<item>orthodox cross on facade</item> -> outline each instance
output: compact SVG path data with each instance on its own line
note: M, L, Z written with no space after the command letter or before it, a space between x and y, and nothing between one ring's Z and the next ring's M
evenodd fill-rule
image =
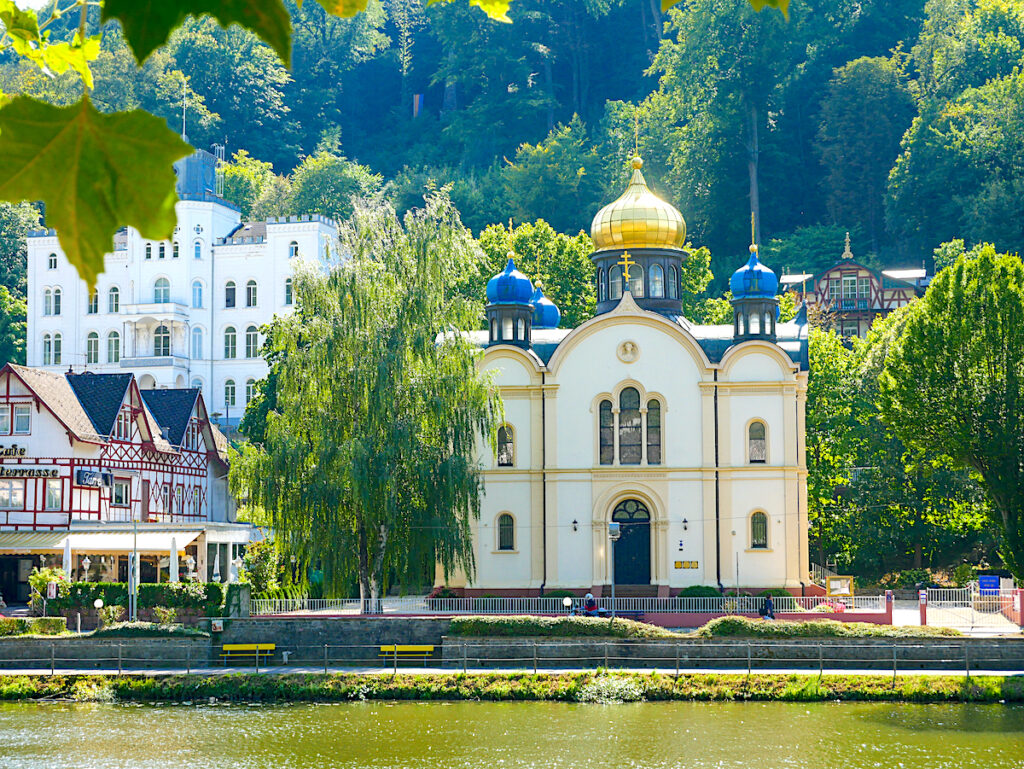
M624 251L620 260L617 264L623 267L623 272L624 278L628 286L630 279L629 267L637 264L635 261L631 260L628 251Z

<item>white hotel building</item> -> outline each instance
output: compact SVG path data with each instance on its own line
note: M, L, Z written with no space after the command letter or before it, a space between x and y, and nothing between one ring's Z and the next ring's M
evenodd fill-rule
M93 295L64 256L54 230L35 231L28 236L28 366L59 372L133 373L142 389L199 387L215 422L237 424L256 383L268 370L259 352L263 339L259 329L277 313L290 311L293 301L292 278L300 259L325 264L337 234L334 222L317 214L242 223L238 208L217 194L216 159L202 150L174 164L178 179L177 226L171 241L149 241L131 227L117 234Z

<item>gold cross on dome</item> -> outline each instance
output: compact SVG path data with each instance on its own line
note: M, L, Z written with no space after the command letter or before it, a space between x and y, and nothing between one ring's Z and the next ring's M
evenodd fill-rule
M623 266L623 274L628 287L630 279L629 267L637 264L635 261L631 260L628 251L623 251L622 258L617 264Z

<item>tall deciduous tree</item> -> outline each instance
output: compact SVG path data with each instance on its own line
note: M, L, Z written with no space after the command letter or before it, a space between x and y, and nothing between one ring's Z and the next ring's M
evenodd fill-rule
M303 161L293 174L291 180L290 214L319 213L340 222L349 217L353 210L353 198L365 197L379 190L383 179L368 168L328 150L321 150Z
M26 290L27 246L26 237L28 232L40 226L39 213L35 206L27 203L15 204L0 202L0 285L7 287L17 297L23 297Z
M276 384L273 409L267 413L262 443L245 447L232 463L231 486L273 528L285 551L323 567L327 587L338 589L348 575L357 575L361 596L374 611L391 575L417 581L437 562L446 573L459 569L474 573L470 521L479 514L481 486L477 455L481 440L493 442L501 407L496 391L476 369L476 351L458 331L475 326L480 304L465 301L450 287L479 261L478 248L443 195L427 199L426 209L409 212L401 223L387 206L358 209L343 236L343 248L353 257L326 276L309 273L297 277L297 313L272 322Z
M25 364L26 351L27 308L25 300L12 296L6 286L0 284L0 366L9 363Z
M1001 557L1018 578L1024 578L1024 327L1024 266L1018 256L999 254L987 244L965 255L935 277L925 297L908 309L905 329L890 349L880 381L880 405L884 419L907 445L924 450L939 450L960 465L976 470L990 499L993 522L1001 534Z
M848 63L835 71L822 106L817 148L825 170L825 186L830 214L834 223L848 222L860 225L868 234L872 251L877 253L884 234L884 201L888 174L900 150L900 140L914 117L914 102L905 81L905 74L897 58L863 57Z

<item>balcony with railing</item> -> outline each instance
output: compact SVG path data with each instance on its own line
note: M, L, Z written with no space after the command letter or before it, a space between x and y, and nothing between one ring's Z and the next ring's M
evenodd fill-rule
M138 318L149 317L159 320L180 321L189 320L189 309L186 304L173 301L166 302L129 303L121 305L121 315Z

